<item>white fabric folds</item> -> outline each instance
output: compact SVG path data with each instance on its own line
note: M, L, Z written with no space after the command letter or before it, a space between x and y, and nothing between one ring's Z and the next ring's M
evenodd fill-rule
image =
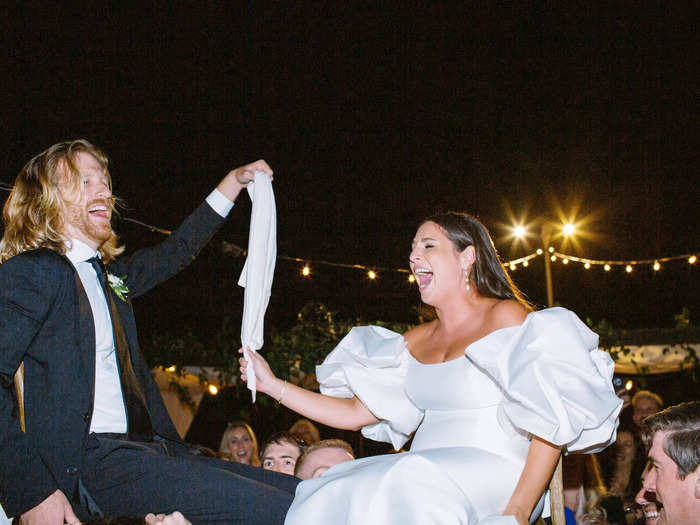
M400 449L421 422L423 414L407 397L404 388L409 356L405 346L405 341L401 335L379 326L354 327L327 357L322 364L316 367L316 372L322 393L330 396L348 398L356 395L381 422L374 425L363 427L362 433L365 437L378 441L391 442L395 449Z
M248 365L246 370L247 384L252 394L252 402L256 401L256 378L248 352L255 352L263 346L264 317L270 297L276 260L276 209L272 183L268 175L256 170L254 180L248 184L247 188L252 204L248 247L246 260L238 282L239 286L245 287L243 313L241 331L241 339L244 355L248 360Z

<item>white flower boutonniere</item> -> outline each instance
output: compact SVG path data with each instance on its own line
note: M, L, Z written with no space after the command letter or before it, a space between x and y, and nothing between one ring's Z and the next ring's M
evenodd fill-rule
M107 271L107 278L109 285L117 296L122 300L126 302L129 290L124 282L125 276L121 278L112 274Z

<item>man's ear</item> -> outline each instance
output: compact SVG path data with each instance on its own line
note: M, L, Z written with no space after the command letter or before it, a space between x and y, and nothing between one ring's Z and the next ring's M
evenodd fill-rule
M464 270L471 268L475 261L475 249L473 245L469 245L459 254L461 267Z

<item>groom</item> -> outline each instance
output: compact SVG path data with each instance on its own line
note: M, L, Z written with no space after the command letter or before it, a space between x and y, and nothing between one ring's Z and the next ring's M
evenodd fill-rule
M110 223L114 202L105 154L85 140L58 143L30 160L20 173L4 209L5 230L0 246L0 503L9 516L21 516L22 524L68 524L96 515L145 516L148 512L165 513L180 510L192 523L282 523L296 484L294 477L197 455L197 450L181 441L168 415L148 367L139 350L131 301L170 277L191 262L224 221L240 191L252 180L254 171L273 172L263 160L230 171L211 194L163 243L125 257ZM23 362L23 393L17 394L12 379Z

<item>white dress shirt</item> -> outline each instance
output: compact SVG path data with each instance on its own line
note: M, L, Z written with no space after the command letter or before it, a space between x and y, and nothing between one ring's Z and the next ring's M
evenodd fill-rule
M126 411L122 394L111 319L107 302L101 284L89 259L100 254L78 239L71 239L69 248L65 254L77 271L89 300L94 320L96 351L95 388L94 404L90 432L127 433ZM220 215L226 217L234 204L215 188L205 201Z

